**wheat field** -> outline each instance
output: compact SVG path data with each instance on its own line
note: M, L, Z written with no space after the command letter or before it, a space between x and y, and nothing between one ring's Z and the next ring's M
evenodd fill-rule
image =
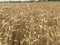
M0 45L60 45L60 2L28 2L30 3L26 2L22 2L18 3L0 3Z

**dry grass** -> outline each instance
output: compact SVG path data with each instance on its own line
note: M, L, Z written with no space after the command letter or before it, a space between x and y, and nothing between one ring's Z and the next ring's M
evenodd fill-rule
M33 3L0 3L0 45L60 45L60 2L41 2L35 3L31 2Z

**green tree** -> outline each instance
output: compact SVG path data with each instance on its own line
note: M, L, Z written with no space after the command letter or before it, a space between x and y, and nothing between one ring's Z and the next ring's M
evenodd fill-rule
M60 1L60 0L47 0L50 1Z

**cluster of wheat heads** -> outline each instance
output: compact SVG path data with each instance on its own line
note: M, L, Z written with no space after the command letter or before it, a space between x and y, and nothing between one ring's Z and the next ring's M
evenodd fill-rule
M41 9L40 5L41 7L41 4L37 3L39 4L35 3L37 4L34 3L33 5L29 4L24 4L26 3L22 4L24 3L19 4L18 2L19 5L15 4L14 6L12 3L12 7L10 4L10 7L9 7L5 5L5 7L4 9L2 5L2 8L0 10L1 14L0 12L0 45L59 45L60 44L59 41L60 41L59 38L60 40L59 35L59 27L57 26L58 24L56 23L60 23L58 22L60 20L58 18L58 21L57 21L56 17L57 18L55 14L56 13L54 8L54 10L50 9L52 10L48 11L44 9L43 8L45 5L44 6L43 5ZM15 7L15 5L19 6L20 7ZM48 9L47 7L46 9ZM29 6L30 5L32 6Z

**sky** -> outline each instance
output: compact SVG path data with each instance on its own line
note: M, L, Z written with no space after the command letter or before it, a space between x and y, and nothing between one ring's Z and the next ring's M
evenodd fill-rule
M1 1L33 1L31 0L0 0ZM39 0L35 0L37 1Z

